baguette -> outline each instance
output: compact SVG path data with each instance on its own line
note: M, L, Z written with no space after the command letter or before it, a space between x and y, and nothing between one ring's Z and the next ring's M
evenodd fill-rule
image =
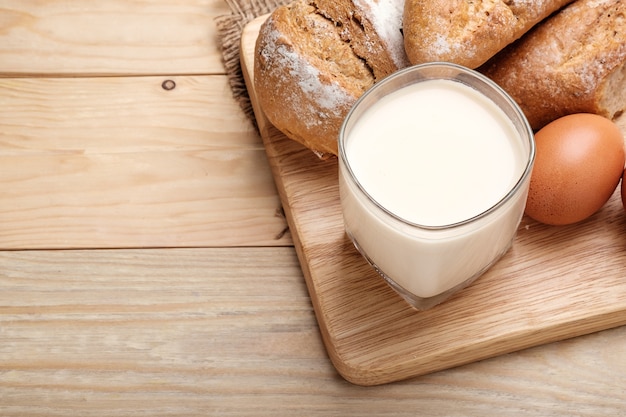
M495 81L517 101L534 129L539 129L557 118L573 113L585 112L598 114L613 120L621 115L626 105L626 2L619 0L576 0L490 60L480 71Z
M573 0L544 0L540 1L512 0L406 0L405 4L403 25L406 52L411 63L416 64L432 61L450 61L471 68L477 68L505 47L519 38L538 23Z

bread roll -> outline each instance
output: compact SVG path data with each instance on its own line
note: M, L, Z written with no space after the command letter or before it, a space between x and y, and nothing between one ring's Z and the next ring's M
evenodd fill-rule
M432 61L449 61L472 68L477 68L506 46L520 37L539 22L573 0L545 0L539 1L515 0L406 0L404 15L404 31L406 52L412 65Z
M261 27L255 50L254 83L258 99L269 121L288 137L303 144L323 157L338 154L337 138L343 120L356 100L377 81L407 65L408 60L404 51L401 29L403 4L401 0L297 0L290 4L276 9Z
M619 116L626 106L626 2L619 0L577 0L538 26L518 41L497 55L480 70L506 90L519 104L534 129L538 129L557 118L571 113L586 112L598 114L613 119Z

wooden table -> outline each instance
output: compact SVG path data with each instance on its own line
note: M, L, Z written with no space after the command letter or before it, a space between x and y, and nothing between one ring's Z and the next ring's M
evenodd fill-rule
M353 385L340 378L327 357L260 138L232 98L219 51L214 18L230 12L223 0L86 1L82 0L0 0L0 416L213 416L379 415L478 416L526 415L601 416L626 414L626 328L622 327L514 353L401 382L366 388Z

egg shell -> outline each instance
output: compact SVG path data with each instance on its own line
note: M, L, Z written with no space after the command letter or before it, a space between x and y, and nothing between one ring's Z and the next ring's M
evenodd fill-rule
M617 125L608 119L598 115L581 113L569 115L558 119L547 125L535 134L536 148L536 157L532 175L526 209L526 214L540 222L553 225L563 225L577 223L596 213L609 199L618 185L624 172L625 156L623 135Z

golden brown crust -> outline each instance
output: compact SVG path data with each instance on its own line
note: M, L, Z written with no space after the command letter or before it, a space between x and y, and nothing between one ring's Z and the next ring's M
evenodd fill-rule
M404 52L400 30L402 9L400 0L296 0L290 4L276 9L261 27L256 46L254 81L258 99L269 121L287 136L303 144L319 154L338 154L337 139L341 125L351 106L376 81L407 65L408 61ZM397 32L385 33L395 27Z
M471 66L492 56L479 70L500 84L521 106L533 128L537 129L563 115L579 112L590 112L613 118L623 113L626 101L626 4L619 0L578 0L543 21L494 57L489 54L515 36L571 0L547 0L530 3L524 0L490 0L471 2L467 0L406 0L423 19L431 19L430 26L442 19L447 23L447 46L454 44L464 59L476 59L470 62L452 59L450 50L446 60ZM408 64L405 55L392 50L385 42L389 36L381 35L381 21L375 23L368 17L396 6L399 0L326 0L296 0L289 5L278 8L262 26L256 45L254 88L269 121L289 137L320 154L337 155L337 136L344 118L356 100L378 80ZM429 35L422 31L422 41L444 44L442 31ZM413 28L412 18L405 15L406 22ZM472 54L472 48L480 53Z
M621 113L626 103L624 68L626 60L626 3L620 0L577 0L538 26L517 42L511 45L492 59L480 70L506 90L519 104L534 129L539 129L551 121L568 114L581 112L596 113L612 119Z
M316 13L316 8L304 1L300 1L277 9L262 26L257 40L254 76L255 90L264 111L270 122L289 137L320 153L337 153L337 135L344 116L356 100L374 81L371 71L352 51L347 43L342 41L332 22Z
M405 48L412 65L432 61L449 61L472 68L477 68L502 49L520 37L539 22L573 0L543 0L532 2L524 0L405 0L404 23Z
M365 60L367 64L372 70L377 81L404 67L410 65L403 44L402 33L400 29L404 0L352 0L348 1L336 0L314 0L314 4L320 13L330 19L340 28L339 32L343 40L349 43L355 54Z

